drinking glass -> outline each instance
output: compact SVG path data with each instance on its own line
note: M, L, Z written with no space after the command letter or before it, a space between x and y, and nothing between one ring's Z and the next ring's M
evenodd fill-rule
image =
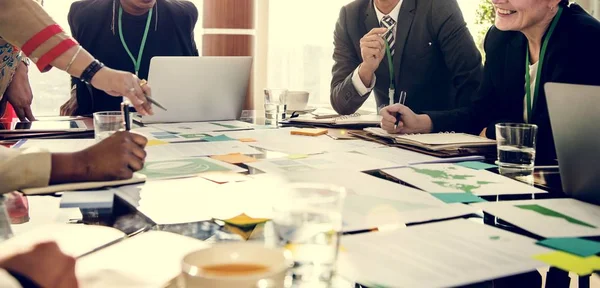
M273 223L279 244L291 252L294 265L290 272L293 279L293 287L329 287L335 272L335 266L339 245L339 234L342 229L342 208L346 192L344 188L329 185L306 183L290 184L287 194L281 195L279 200L275 202L273 209Z
M264 89L265 97L264 101L265 113L265 120L266 124L272 126L279 127L279 121L285 119L286 115L286 99L288 91L287 89Z
M119 111L107 111L105 112L97 112L93 114L94 122L95 136L95 140L98 142L110 136L117 131L125 129L124 125L123 114Z
M523 124L501 123L495 125L497 144L497 153L498 157L497 164L503 168L508 168L528 170L532 170L534 166L536 151L537 126L533 124Z

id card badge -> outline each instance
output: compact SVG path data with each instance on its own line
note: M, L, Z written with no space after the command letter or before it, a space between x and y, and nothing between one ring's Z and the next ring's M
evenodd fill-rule
M395 104L394 101L394 99L395 89L391 89L391 87L388 92L389 102L390 107L391 105Z

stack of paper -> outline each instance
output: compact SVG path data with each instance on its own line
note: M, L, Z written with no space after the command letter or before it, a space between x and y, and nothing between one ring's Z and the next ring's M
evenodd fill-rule
M244 143L237 141L225 141L221 142L198 142L151 146L146 148L147 156L145 161L157 161L193 157L224 155L236 153L247 155L259 155L263 153L255 149Z
M543 263L532 259L534 255L549 253L549 249L536 245L534 240L496 228L462 219L414 226L399 230L346 236L342 237L338 266L339 274L345 278L372 287L453 287L485 281L532 271L547 266Z
M428 155L396 147L386 147L384 148L364 148L355 150L356 152L375 158L391 161L400 165L401 166L406 166L414 164L435 163L454 163L464 161L469 161L484 160L484 156L468 156L449 158L442 158Z
M516 195L525 194L546 193L545 191L512 179L484 170L475 170L452 164L422 164L409 167L383 170L383 172L393 177L430 193L471 193L479 196L502 195Z
M572 199L545 199L543 200L509 201L497 202L493 202L473 204L473 206L504 220L527 231L545 238L572 237L585 237L600 236L600 206L587 203Z

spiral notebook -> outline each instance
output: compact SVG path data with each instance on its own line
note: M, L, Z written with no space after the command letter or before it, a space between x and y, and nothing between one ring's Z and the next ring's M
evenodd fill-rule
M365 131L378 136L392 139L395 143L405 145L413 146L433 151L449 150L453 150L470 147L483 147L496 145L496 141L489 139L469 134L461 133L442 133L420 134L406 134L404 135L390 134L380 128L366 128Z
M334 127L355 126L371 127L375 126L379 126L381 120L381 116L374 114L362 115L358 113L348 115L333 115L317 116L311 115L301 116L289 119L287 123L294 124L310 124L316 126Z

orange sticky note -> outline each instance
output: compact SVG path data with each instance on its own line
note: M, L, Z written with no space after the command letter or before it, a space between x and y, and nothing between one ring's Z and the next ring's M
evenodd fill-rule
M258 142L254 139L250 138L239 138L241 139L237 139L241 142L247 142L245 143L250 142Z
M238 227L243 227L254 226L268 221L271 219L263 218L253 218L243 213L239 215L229 219L224 219L223 221L228 224L231 225Z
M233 164L238 164L256 162L257 160L258 159L254 158L244 155L240 153L232 153L234 154L221 155L211 156L212 159L214 159L228 163Z
M317 136L324 135L328 133L328 129L314 128L304 128L300 129L294 130L291 131L291 135L311 136Z

